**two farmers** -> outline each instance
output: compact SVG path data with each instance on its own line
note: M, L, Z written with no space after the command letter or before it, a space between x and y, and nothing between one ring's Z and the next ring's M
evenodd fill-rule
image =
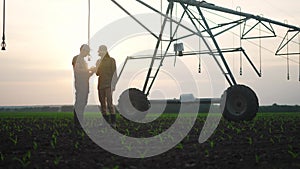
M80 127L79 119L83 121L83 116L84 110L87 104L88 97L89 91L89 79L95 72L98 77L98 97L100 102L101 108L101 112L105 120L110 123L112 127L116 128L116 115L115 110L113 104L112 94L115 89L117 76L116 69L116 63L114 58L110 57L106 46L104 45L99 46L98 53L100 59L98 59L95 67L88 68L88 65L84 58L89 55L90 49L89 45L83 44L80 48L80 54L74 57L72 61L73 68L75 81L75 93L74 116L74 126L79 129Z

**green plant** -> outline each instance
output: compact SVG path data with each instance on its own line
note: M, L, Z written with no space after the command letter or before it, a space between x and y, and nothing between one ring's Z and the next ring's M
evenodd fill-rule
M60 162L62 158L62 156L59 156L55 155L55 159L53 161L54 165L56 165L57 166Z
M275 136L276 140L277 138L278 143L281 143L281 136Z
M24 168L26 168L31 163L30 160L31 156L31 152L29 151L27 151L27 153L23 155L21 159L16 157L13 158L13 160L15 160L19 162L22 166Z
M18 142L18 138L17 135L13 138L14 137L9 137L9 138L14 144L15 146Z
M272 128L270 126L268 130L270 135L271 133L272 135Z
M288 153L293 157L291 158L296 159L297 158L299 154L290 150L288 150Z
M114 169L119 169L119 166L117 165L112 168Z
M32 128L28 128L28 133L31 137L32 133Z
M4 161L4 156L2 152L0 152L0 157L1 161Z
M57 142L57 138L55 134L54 135L53 133L52 138L50 143L52 148L55 149Z
M293 147L290 145L288 145L289 150L288 151L289 154L291 155L293 159L297 158L299 154L295 152L293 152Z
M175 148L178 149L182 150L183 149L183 145L184 144L181 143L177 144Z
M138 151L139 155L141 159L145 158L146 154L148 151L148 150L143 151L145 152Z
M273 138L270 138L270 141L273 145L275 142Z
M208 149L205 149L205 156L208 157L209 157L209 153Z
M237 134L240 134L241 133L241 129L237 128L235 129Z
M79 147L79 142L77 140L74 145L75 149L78 149Z
M253 139L251 137L247 137L248 141L248 142L251 146L253 143Z
M130 143L125 145L124 145L127 149L129 151L133 150L132 149L132 144Z
M255 161L258 165L259 162L261 157L257 154L255 154Z
M38 147L37 141L36 143L34 140L33 145L33 149L36 151Z
M158 135L158 136L160 140L160 142L163 142L164 140L162 136L160 135Z
M214 148L214 141L209 141L210 147L213 148Z
M230 141L232 140L232 136L228 134L226 134Z
M280 131L283 133L284 132L284 128L282 123L280 126L281 131L280 129Z
M83 131L78 131L78 134L82 137L80 138L84 138L85 134L85 132Z

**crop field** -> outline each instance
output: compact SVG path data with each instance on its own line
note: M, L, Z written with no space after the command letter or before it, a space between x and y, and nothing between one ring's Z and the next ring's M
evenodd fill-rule
M259 113L254 120L246 122L231 122L227 121L222 118L217 128L213 134L205 143L199 144L198 139L202 128L206 119L206 114L199 115L194 126L186 137L176 146L170 150L160 155L146 158L126 158L118 156L108 152L100 147L91 140L83 130L79 129L73 129L73 113L11 113L0 113L0 168L10 169L29 168L43 169L52 168L104 168L121 169L125 168L132 169L155 168L203 168L207 169L228 168L236 169L245 168L288 169L293 169L300 168L300 113ZM144 124L131 123L127 120L121 117L117 118L118 131L125 135L137 137L147 137L155 135L164 131L176 120L176 114L167 114L150 123Z

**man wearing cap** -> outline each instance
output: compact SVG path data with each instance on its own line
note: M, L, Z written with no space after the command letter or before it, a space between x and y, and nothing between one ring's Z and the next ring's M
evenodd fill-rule
M80 47L80 54L74 57L72 61L75 83L75 94L74 115L74 127L79 128L80 128L80 125L79 120L83 120L83 116L84 110L87 104L89 91L89 78L93 75L94 71L95 68L88 68L88 65L84 59L89 53L90 52L90 48L88 45L84 44Z
M99 76L98 81L98 95L101 106L101 112L105 120L110 123L112 127L116 128L116 117L115 110L113 104L112 93L115 89L117 78L116 67L116 63L114 58L110 57L110 56L105 45L101 45L98 50L98 54L101 58L101 59L97 61L97 68L96 75ZM108 108L109 112L108 114L107 110Z

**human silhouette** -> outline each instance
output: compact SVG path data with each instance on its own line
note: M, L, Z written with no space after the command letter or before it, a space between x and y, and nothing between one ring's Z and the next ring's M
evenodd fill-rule
M88 45L84 44L80 47L80 54L75 56L72 61L73 68L74 74L75 93L74 114L74 127L76 128L80 128L80 125L79 120L83 120L84 112L84 110L86 106L88 101L89 87L89 78L93 75L94 71L95 68L88 68L88 65L84 58L88 55L90 51L90 47Z
M101 112L104 118L107 122L109 122L112 127L116 128L116 115L115 110L113 104L113 100L112 96L113 92L115 89L117 76L116 69L116 64L115 59L110 56L105 45L100 45L98 51L98 55L101 57L97 62L96 70L97 68L96 74L98 77L98 95L101 106ZM109 110L109 114L107 110L107 108Z

